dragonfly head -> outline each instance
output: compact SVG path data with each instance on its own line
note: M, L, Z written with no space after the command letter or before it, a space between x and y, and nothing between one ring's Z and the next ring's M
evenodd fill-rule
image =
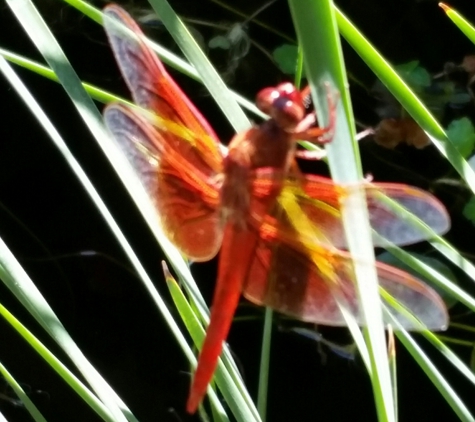
M304 117L306 113L303 97L293 84L289 83L282 83L276 87L266 88L259 92L256 102L259 109L264 112L270 115L279 127L287 132L292 132Z

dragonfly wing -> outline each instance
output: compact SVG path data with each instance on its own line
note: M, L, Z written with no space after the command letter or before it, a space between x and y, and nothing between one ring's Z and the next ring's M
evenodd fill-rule
M284 245L272 245L262 241L256 250L255 257L251 265L248 277L243 293L246 298L257 305L270 307L277 311L301 320L326 325L339 326L345 325L344 321L334 299L329 282L325 281L312 262L303 255ZM352 288L348 295L348 301L353 300L355 296Z
M373 238L375 246L385 246L387 241L399 245L406 245L416 243L427 239L430 235L427 230L416 225L408 218L402 215L398 207L403 207L420 219L437 234L444 234L450 228L450 219L444 206L431 194L417 188L401 184L373 184L367 183L357 186L337 186L329 179L322 177L310 175L305 175L303 179L287 180L281 195L293 197L303 211L317 228L316 232L320 233L319 241L341 248L347 247L341 217L341 201L358 190L363 189L366 195L371 226L378 235ZM396 202L394 207L386 197Z
M371 225L379 235L393 243L400 245L406 245L426 240L429 236L425 230L418 227L407 218L400 215L398 209L387 202L386 196L416 216L437 234L443 234L450 229L450 219L445 208L437 198L425 191L408 185L382 183L365 186Z
M219 141L212 128L188 98L170 76L157 56L145 42L143 33L131 17L120 7L116 5L109 5L104 10L105 15L110 19L104 19L104 26L117 61L126 82L130 89L135 103L139 106L155 114L154 125L164 132L168 145L179 153L183 161L190 163L200 171L204 173L211 168L214 173L222 173L222 156L219 145Z
M333 326L347 326L335 298L339 298L360 324L364 325L364 320L357 298L353 260L349 254L345 252L321 248L312 252L304 252L282 243L261 241L257 249L244 290L244 296L253 303L264 306L268 306L280 312L304 321ZM437 330L446 328L448 321L447 311L443 302L435 291L407 273L378 262L376 266L381 290L386 294L391 296L414 315L426 328ZM420 330L421 326L403 312L383 300L389 311L407 330Z
M286 198L284 190L274 209L263 218L253 218L255 214L251 213L247 222L258 234L259 240L244 288L244 296L256 304L267 306L298 319L323 325L346 326L335 297L344 304L360 324L364 323L357 297L353 259L349 253L336 248L330 243L332 233L325 237L325 227L322 231L316 222L308 218L293 196ZM430 329L442 329L446 327L448 318L444 303L435 291L410 274L385 264L377 262L376 266L382 297L390 312L405 328L415 330L420 329L420 325L391 304L391 296L406 309L412 312L420 322ZM267 184L262 176L254 185L254 202L258 202L257 196L266 194L272 186L272 176ZM332 203L327 197L325 204Z
M111 105L106 108L105 117L106 123L121 148L125 153L143 180L144 185L155 200L163 228L170 239L183 253L194 260L208 260L217 253L222 236L218 213L219 199L218 184L223 165L223 159L217 138L209 125L169 75L153 51L147 46L140 28L123 9L115 5L106 6L104 25L117 61L134 99L139 108Z
M219 194L217 188L204 176L197 172L191 176L185 169L170 163L167 159L167 153L163 150L166 143L161 133L135 110L123 105L113 104L107 107L104 113L105 122L116 143L126 156L136 171L144 187L154 202L160 217L160 222L165 232L172 242L186 255L194 260L207 260L213 257L219 249L222 237L222 230L217 209L219 204Z

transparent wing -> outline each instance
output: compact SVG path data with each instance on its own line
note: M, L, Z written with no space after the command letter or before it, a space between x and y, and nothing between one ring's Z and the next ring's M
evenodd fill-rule
M445 208L433 195L420 189L402 184L367 183L351 186L342 186L334 184L331 179L310 175L299 175L284 180L278 201L289 205L287 211L282 213L283 217L292 219L298 225L303 225L304 218L310 230L303 230L299 234L300 238L310 236L309 242L316 242L338 248L346 248L346 241L341 216L341 201L359 190L363 190L366 196L371 227L377 235L373 239L375 246L384 246L388 241L398 245L407 245L428 239L427 231L414 224L411 219L401 214L401 207L410 212L420 219L437 234L445 233L450 228L450 220ZM280 179L278 174L271 169L260 169L254 173L253 186L253 195L257 204L272 193ZM280 231L290 230L288 237L294 235L294 226L286 224L280 226ZM258 227L263 218L251 217L251 224ZM395 201L395 207L391 201Z
M194 260L207 260L213 257L219 249L222 238L222 229L219 219L218 207L219 203L219 194L217 188L198 171L192 176L185 170L167 161L167 155L159 150L165 142L161 140L162 134L146 120L133 110L123 105L114 104L107 107L104 113L105 122L115 141L131 163L156 206L161 225L169 238L184 254Z
M218 139L206 121L168 74L163 65L154 53L146 44L141 30L128 14L120 6L110 5L104 11L106 17L104 24L111 45L121 71L132 93L137 108L114 104L107 107L104 114L106 124L117 143L127 156L141 178L144 185L155 202L162 226L170 240L186 255L195 260L208 260L217 253L222 237L222 231L217 210L219 203L218 183L223 165L223 157L220 151Z
M131 17L121 7L114 5L109 5L104 9L104 13L109 19L104 19L104 26L119 67L132 94L135 104L151 112L156 115L155 123L160 131L166 132L166 140L168 144L179 152L184 160L198 167L203 163L204 168L199 169L204 173L211 168L214 173L220 173L222 169L222 157L219 147L219 141L212 128L170 76L157 56L145 43L143 33Z
M360 324L365 324L357 298L353 260L347 252L318 246L304 250L296 245L282 241L272 225L263 224L260 231L260 243L256 250L255 257L249 271L243 295L253 303L264 306L268 306L278 311L304 321L333 326L347 326L336 302L335 297L343 299L352 314ZM436 292L414 277L405 272L378 262L376 266L380 288L413 314L426 327L433 330L444 329L449 321L444 303ZM408 330L420 330L420 326L402 312L389 304L386 300L382 299L392 315Z
M426 231L413 224L411 219L401 214L400 207L405 209L420 219L437 234L444 234L450 228L450 219L444 206L430 193L414 187L402 184L378 183L366 183L359 186L336 186L328 179L322 177L306 175L300 189L289 183L288 188L294 191L298 202L313 221L321 225L323 220L323 229L337 247L346 247L340 219L340 201L359 189L363 189L366 196L371 227L382 239L374 237L375 246L384 246L384 239L398 245L407 245L428 239ZM395 207L386 197L395 202Z
M248 299L257 304L271 307L276 310L302 320L325 325L346 325L334 297L342 298L354 316L360 323L364 323L357 298L353 260L348 252L340 250L346 246L340 211L340 199L352 194L354 188L334 185L330 179L311 176L286 180L276 204L270 213L263 215L260 205L273 192L280 179L272 169L262 169L255 172L251 209L248 223L258 234L259 242L245 283L244 294ZM425 239L424 233L418 231L395 211L387 207L383 194L387 195L414 212L436 231L444 231L449 227L449 221L445 210L433 196L423 191L403 185L364 184L360 186L367 195L372 228L393 242L398 244ZM435 291L408 273L382 263L377 263L376 267L383 298L390 296L411 312L429 329L441 329L447 325L447 312L443 302ZM413 321L383 299L393 315L407 329L421 329Z

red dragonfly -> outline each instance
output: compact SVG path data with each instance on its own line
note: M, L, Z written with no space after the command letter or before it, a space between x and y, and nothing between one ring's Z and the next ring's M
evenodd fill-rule
M267 306L298 319L325 325L346 325L335 299L342 300L360 323L364 323L358 303L352 257L344 250L346 243L341 221L340 200L363 188L367 198L371 225L375 232L394 243L402 245L424 240L425 235L391 208L384 199L384 194L415 214L438 233L446 232L450 223L445 208L429 193L407 185L365 183L358 186L337 186L328 178L301 174L295 162L295 155L311 156L296 150L297 139L322 144L330 139L333 128L335 106L329 93L330 123L327 128L316 128L314 115L306 114L304 103L308 90L300 92L289 83L260 91L256 102L272 119L233 137L226 154L208 123L172 79L153 51L143 42L143 34L130 16L118 6L112 5L105 8L105 14L121 23L138 36L132 38L106 18L105 26L114 54L138 109L120 104L109 104L104 114L106 124L116 142L128 157L154 201L162 228L179 250L193 261L205 261L214 257L220 248L218 276L209 323L186 409L193 413L204 396L215 369L241 294L256 304ZM398 301L430 329L444 329L448 323L446 308L437 293L410 274L377 262L377 272L382 290ZM418 329L418 325L382 299L392 314L408 329Z

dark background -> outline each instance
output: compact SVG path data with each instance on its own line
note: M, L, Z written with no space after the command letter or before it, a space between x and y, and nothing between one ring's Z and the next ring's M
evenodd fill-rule
M0 233L71 334L74 340L141 421L182 421L194 419L183 411L190 379L187 362L138 279L130 272L128 263L117 242L64 161L13 90L0 77ZM275 329L272 346L268 421L320 421L376 420L370 383L360 359L347 360L326 349L326 360L317 351L317 345L308 339ZM342 0L336 3L394 65L417 59L431 73L440 72L447 61L460 63L466 54L474 53L474 47L450 22L435 1L397 0ZM157 286L174 311L165 286L160 264L163 254L98 147L60 86L22 69L16 69L47 112L108 205ZM473 227L460 214L469 193L458 184L448 187L437 179L456 177L432 146L419 151L404 145L390 151L367 139L361 145L364 168L377 181L400 181L431 190L446 204L453 219L453 228L447 237L466 253L473 253ZM60 1L37 2L81 79L124 96L129 97L104 36L103 29ZM48 421L93 421L98 420L5 322L0 319L0 360L29 391ZM456 416L402 347L397 347L400 421L457 420ZM231 88L251 99L262 88L287 79L265 55L253 47L231 73L228 52L209 52L217 67L223 72ZM254 398L256 394L263 311L246 305L237 314L256 316L252 322L235 322L229 340ZM376 79L352 50L343 42L356 118L366 125L377 125L376 100L368 93ZM216 130L225 144L234 134L202 86L172 71L174 77ZM6 6L0 9L0 46L41 61L40 57ZM184 17L228 25L241 19L210 1L171 1L171 5ZM279 0L261 13L258 19L293 39L294 33L286 1ZM63 354L4 287L0 285L0 301L62 358ZM428 352L473 412L473 389L433 352ZM214 286L216 260L209 263L193 265L192 270L209 301ZM270 52L284 42L282 38L251 22L247 27L248 35ZM25 410L0 396L0 409L10 421L31 420ZM468 19L475 23L475 5L467 0L450 3ZM250 15L265 1L236 0L228 3ZM177 51L160 25L149 26L145 31ZM321 329L327 338L344 343L350 338L344 329ZM219 33L217 29L194 24L206 41ZM125 6L141 16L148 5L137 2ZM304 171L326 172L324 164L313 164ZM468 362L471 350L460 347L456 351ZM5 383L0 381L0 393L14 398ZM411 250L428 253L428 245L417 245ZM458 315L465 313L461 306L453 311Z

